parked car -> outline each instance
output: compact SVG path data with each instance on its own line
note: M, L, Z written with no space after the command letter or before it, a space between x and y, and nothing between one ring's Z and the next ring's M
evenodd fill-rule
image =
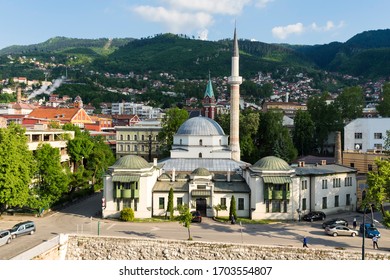
M367 223L365 225L364 223L365 229L365 236L369 238L376 236L379 238L381 236L379 231L373 224ZM363 224L361 224L359 229L362 234L363 234Z
M327 215L323 212L319 211L313 211L306 214L304 215L302 219L306 221L311 221L321 220L325 220L326 216Z
M353 237L359 234L357 230L354 230L346 226L342 225L332 225L334 226L327 227L325 228L325 232L329 235L336 236L340 235L345 236L351 236Z
M35 225L33 221L24 221L26 222L22 222L15 225L10 229L10 232L12 236L12 238L15 238L21 235L31 234L29 235L31 235L35 233L36 229Z
M348 226L348 221L344 220L346 219L339 218L335 218L324 222L322 225L322 226L324 229L328 226L335 224L346 226Z
M192 213L192 222L200 222L198 223L202 222L202 217L199 211L194 211L190 212Z
M9 244L11 242L12 238L11 234L9 230L3 230L1 231L0 232L0 246L7 244Z

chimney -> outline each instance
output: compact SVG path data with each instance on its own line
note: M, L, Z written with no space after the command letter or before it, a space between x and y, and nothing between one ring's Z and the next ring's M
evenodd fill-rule
M231 180L231 175L230 177L231 173L230 175L230 168L227 173L227 182L230 182Z
M341 143L341 132L339 131L336 132L335 147L335 163L340 165L342 164L342 160Z
M22 94L22 90L21 87L18 87L17 92L17 103L20 103L21 101Z
M172 182L176 181L175 180L175 168L173 168L172 173Z

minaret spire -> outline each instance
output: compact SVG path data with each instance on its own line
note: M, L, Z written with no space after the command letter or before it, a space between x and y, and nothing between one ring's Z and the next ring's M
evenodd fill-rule
M232 153L232 159L240 162L240 155L239 132L239 111L240 89L240 85L242 82L242 78L239 74L239 52L237 36L236 31L236 25L234 29L233 48L233 52L231 68L231 75L228 79L228 83L230 84L230 102L231 106L230 119L230 146Z

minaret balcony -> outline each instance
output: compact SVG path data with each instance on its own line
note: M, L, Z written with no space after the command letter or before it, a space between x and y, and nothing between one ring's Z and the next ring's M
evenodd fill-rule
M242 77L240 76L231 76L229 77L228 78L228 83L231 84L242 84Z

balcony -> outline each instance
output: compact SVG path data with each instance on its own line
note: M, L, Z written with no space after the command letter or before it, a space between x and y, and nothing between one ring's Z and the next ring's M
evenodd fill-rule
M132 190L130 189L123 189L121 190L122 198L132 198Z
M265 190L264 195L264 199L267 200L281 200L290 199L290 191L277 190L271 191L273 190Z

